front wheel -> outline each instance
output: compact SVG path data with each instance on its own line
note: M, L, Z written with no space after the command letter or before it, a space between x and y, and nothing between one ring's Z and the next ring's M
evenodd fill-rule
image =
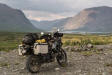
M66 52L62 49L61 49L56 58L58 63L61 67L63 67L67 66L67 56Z
M41 65L39 62L39 57L35 55L30 55L27 60L26 65L27 70L32 73L36 73L39 72Z

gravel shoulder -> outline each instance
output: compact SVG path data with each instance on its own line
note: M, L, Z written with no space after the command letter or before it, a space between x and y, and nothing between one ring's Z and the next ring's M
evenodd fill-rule
M80 52L71 51L67 51L68 61L68 66L63 68L58 65L57 62L47 63L49 64L44 64L41 68L40 72L37 74L32 74L28 72L25 68L25 64L26 60L27 57L19 56L18 54L18 50L16 50L16 49L9 52L0 52L0 75L112 75L112 45L100 45L96 46L97 50L102 49L104 50L98 52L98 53L95 52L91 54L89 54L89 50L87 54L86 51Z

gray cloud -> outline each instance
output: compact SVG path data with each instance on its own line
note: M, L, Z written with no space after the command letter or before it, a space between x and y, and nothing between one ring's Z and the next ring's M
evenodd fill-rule
M25 10L33 10L44 11L56 13L72 11L77 11L81 10L85 8L96 6L100 6L103 5L101 6L105 5L112 6L112 0L0 0L0 2L5 3L13 7Z
M68 12L60 13L53 13L40 11L33 11L27 10L23 10L23 11L29 19L37 20L41 21L42 20L53 20L57 19L64 18L72 16L73 16L77 13L72 12ZM68 13L69 13L69 14L68 15Z
M92 7L101 6L112 6L112 0L0 0L0 3L4 3L14 8L20 9L23 10L27 17L31 18L31 16L36 18L36 17L41 19L42 20L50 18L55 19L59 18L59 17L61 18L71 16L77 13L83 9Z
M65 0L1 0L0 2L6 3L7 4L11 6L19 9L28 10L35 10L36 12L36 10L40 11L44 11L56 13L65 12L74 10L69 6L70 5L65 2L63 1Z

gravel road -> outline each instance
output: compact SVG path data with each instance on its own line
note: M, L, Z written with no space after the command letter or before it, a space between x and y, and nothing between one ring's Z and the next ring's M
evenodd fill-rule
M112 45L98 45L100 46L96 46L99 51L99 49L103 49L104 50L100 51L97 53L93 52L95 53L90 54L86 52L83 52L67 51L68 61L68 66L63 68L64 67L60 67L57 63L57 62L50 63L48 64L44 64L41 68L40 72L36 74L32 74L28 72L25 68L26 57L20 56L19 57L18 52L15 48L15 50L11 50L10 52L0 52L0 75L112 75ZM87 54L84 54L85 53Z

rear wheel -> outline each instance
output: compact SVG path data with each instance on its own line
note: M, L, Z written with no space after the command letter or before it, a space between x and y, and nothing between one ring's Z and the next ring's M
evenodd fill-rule
M39 72L41 65L39 62L39 60L38 56L34 55L30 55L27 60L26 65L27 70L32 73L36 73Z
M66 52L62 49L61 49L56 58L58 63L61 67L63 67L67 66L67 56Z

